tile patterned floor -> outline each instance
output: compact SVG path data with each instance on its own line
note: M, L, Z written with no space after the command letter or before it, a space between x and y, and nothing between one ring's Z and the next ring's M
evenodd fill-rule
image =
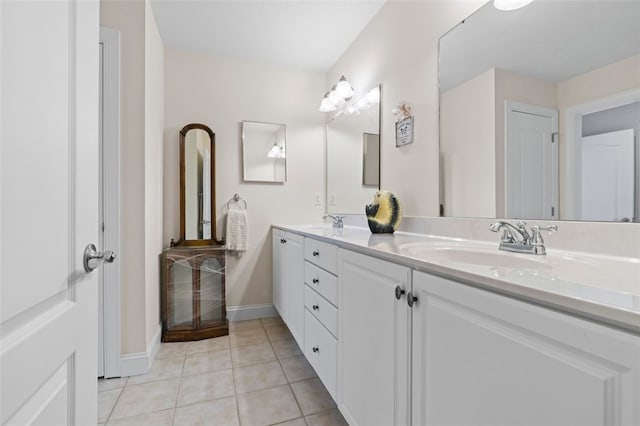
M150 373L142 376L98 381L98 423L107 425L158 426L234 425L249 426L340 426L347 425L331 398L300 350L289 331L280 318L265 319L230 323L230 335L196 342L162 343Z

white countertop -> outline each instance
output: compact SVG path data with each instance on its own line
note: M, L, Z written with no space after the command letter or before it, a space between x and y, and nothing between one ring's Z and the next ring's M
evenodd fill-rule
M392 234L372 234L368 228L346 226L339 235L328 224L311 224L307 225L272 225L276 228L310 237L336 245L340 247L394 262L415 269L440 275L490 290L506 294L625 329L640 334L640 259L588 254L584 253L555 250L547 245L547 256L510 253L498 250L498 236L495 243L400 232ZM464 254L478 252L480 261L470 263L451 260L446 256L428 255L435 252L413 250L426 245L445 249L460 247L469 248ZM487 253L500 262L481 262L482 255ZM528 269L528 263L536 266Z

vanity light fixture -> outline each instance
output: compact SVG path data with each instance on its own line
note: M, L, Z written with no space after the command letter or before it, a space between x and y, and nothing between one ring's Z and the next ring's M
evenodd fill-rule
M333 86L331 90L324 95L319 110L321 112L328 112L335 111L339 106L343 106L352 99L354 92L350 84L344 76L341 76L337 83Z
M499 10L504 11L510 11L519 9L527 5L534 0L493 0L494 7Z

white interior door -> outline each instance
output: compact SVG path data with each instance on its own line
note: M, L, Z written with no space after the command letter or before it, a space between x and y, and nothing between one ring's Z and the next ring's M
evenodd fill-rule
M0 313L0 423L19 425L36 424L59 425L66 424L87 425L96 423L97 293L97 274L87 274L83 267L83 252L87 243L98 243L98 54L99 2L60 0L54 2L0 1L0 132L1 136L0 225L1 244L0 261L1 292Z
M619 131L585 137L581 141L581 219L596 221L632 221L634 214L634 169L635 165L634 140L634 129L627 129Z
M534 219L557 219L557 204L558 170L557 166L558 148L554 138L558 128L558 113L554 110L529 105L506 101L505 159L506 181L506 217L511 218Z

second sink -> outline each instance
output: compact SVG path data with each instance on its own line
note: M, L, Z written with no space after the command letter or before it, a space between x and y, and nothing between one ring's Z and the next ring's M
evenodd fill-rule
M533 258L528 258L523 255L510 254L479 246L449 245L426 243L408 243L400 246L400 251L410 256L425 260L453 262L462 264L499 267L507 267L511 268L545 270L554 268L543 259Z

